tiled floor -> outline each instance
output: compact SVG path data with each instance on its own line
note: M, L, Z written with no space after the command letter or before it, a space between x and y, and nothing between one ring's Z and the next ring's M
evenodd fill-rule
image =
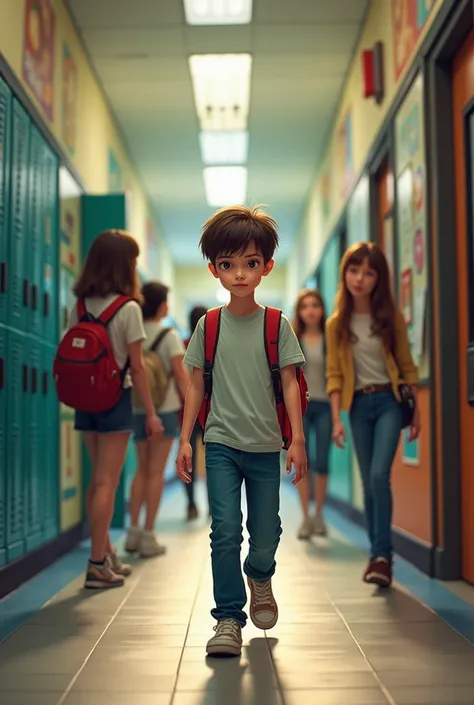
M0 702L4 705L126 705L392 705L474 704L474 647L399 586L381 595L360 581L365 556L333 530L329 539L302 543L294 539L299 512L293 494L284 489L283 515L285 532L278 558L278 571L274 585L280 608L280 621L275 629L265 634L248 625L244 633L245 647L242 659L206 660L204 647L214 625L209 615L212 596L207 527L203 524L190 528L182 522L182 504L175 490L166 501L160 526L169 550L167 556L137 565L125 588L99 594L83 594L81 574L0 645Z

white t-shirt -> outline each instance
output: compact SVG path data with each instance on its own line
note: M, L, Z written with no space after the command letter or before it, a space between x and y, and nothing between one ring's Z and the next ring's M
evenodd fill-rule
M146 336L143 323L142 311L138 303L134 301L129 301L115 315L108 326L108 333L117 363L122 370L128 358L128 346L135 342L145 340ZM86 310L96 318L118 297L115 293L105 297L92 297L85 299ZM70 312L67 326L68 330L78 322L77 311L77 303ZM127 371L124 382L124 389L132 386L131 373Z
M171 363L172 359L178 356L182 357L185 351L183 342L177 330L173 328L167 332L167 333L155 350L162 360L164 366L169 376L169 383L164 402L158 410L161 413L170 413L178 411L182 405L176 382L172 373L172 367ZM146 336L146 340L144 344L144 350L148 350L152 345L164 327L161 323L152 321L145 321L144 326Z
M387 384L390 380L386 366L382 343L381 339L373 334L371 329L372 321L370 314L357 314L353 313L351 321L351 330L357 337L357 341L352 344L355 372L355 390L375 384Z

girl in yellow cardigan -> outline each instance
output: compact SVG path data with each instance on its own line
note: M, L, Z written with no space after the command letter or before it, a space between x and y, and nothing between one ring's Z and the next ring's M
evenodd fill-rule
M371 547L371 555L363 580L386 588L392 582L392 551L391 538L392 498L390 480L391 468L397 448L402 427L399 387L400 383L411 385L415 398L419 382L417 370L412 360L405 321L395 304L391 291L388 264L382 251L375 243L359 243L348 249L341 262L339 288L336 300L336 311L326 323L327 356L326 361L327 392L330 398L333 423L333 441L342 448L346 439L344 426L340 417L341 409L349 412L351 431L363 482L366 519ZM410 431L410 439L414 440L420 433L419 413L416 409Z

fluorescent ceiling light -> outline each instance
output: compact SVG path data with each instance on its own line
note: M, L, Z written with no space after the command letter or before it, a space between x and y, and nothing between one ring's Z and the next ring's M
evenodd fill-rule
M252 16L252 0L184 0L184 4L187 23L197 25L217 25L240 24L246 24L250 23Z
M240 131L247 129L249 111L252 58L250 54L219 54L215 55L192 55L189 60L196 110L202 131L214 130Z
M247 168L239 166L221 166L219 167L208 167L203 170L204 182L207 202L210 207L217 208L232 205L240 205L245 204L247 188Z
M220 164L233 165L240 165L246 163L248 154L248 132L244 131L206 131L199 134L202 160L205 165L216 165Z

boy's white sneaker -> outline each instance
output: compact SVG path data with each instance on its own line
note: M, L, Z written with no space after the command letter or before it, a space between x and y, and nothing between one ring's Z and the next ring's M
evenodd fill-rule
M208 641L206 649L208 656L218 655L240 656L242 649L242 633L241 626L234 619L227 619L219 621L214 629L215 635Z
M248 584L251 592L250 607L250 616L253 623L257 628L264 630L268 630L274 627L278 620L278 607L273 594L271 579L266 581L261 582L248 578Z
M136 526L131 526L128 530L126 539L125 544L125 550L130 553L135 553L138 549L142 533L142 529Z

